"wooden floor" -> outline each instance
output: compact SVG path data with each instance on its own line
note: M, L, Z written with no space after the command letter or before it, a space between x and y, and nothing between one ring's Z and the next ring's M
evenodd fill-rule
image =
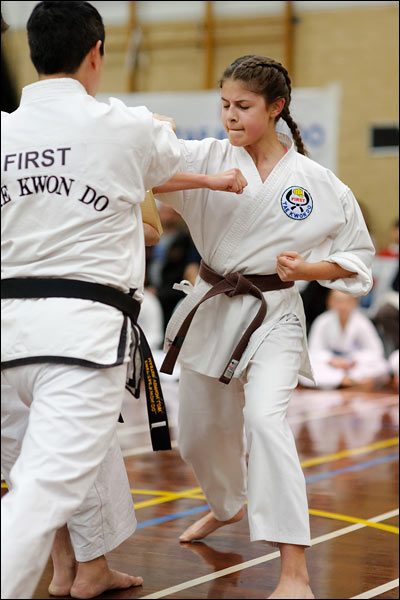
M398 569L398 396L392 392L375 393L331 392L297 390L291 404L289 416L307 481L313 546L306 553L315 598L399 598ZM189 468L181 460L177 449L162 453L151 453L144 403L128 397L125 404L125 424L120 426L119 433L134 498L139 526L135 534L108 556L111 567L144 577L144 587L107 593L101 598L179 598L186 599L209 598L266 598L274 588L280 573L277 550L265 543L250 543L247 519L219 530L209 537L206 542L183 545L178 542L179 533L207 510L206 503ZM174 436L177 408L176 383L168 380L164 386ZM34 598L50 598L47 592L52 570L48 565Z

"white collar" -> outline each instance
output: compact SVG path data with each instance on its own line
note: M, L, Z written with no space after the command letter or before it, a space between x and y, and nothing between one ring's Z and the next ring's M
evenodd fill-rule
M22 91L21 100L21 104L25 104L34 101L43 99L45 97L49 97L54 96L58 97L65 94L74 94L78 93L88 95L83 85L76 79L64 77L64 78L45 79L34 83L24 87Z

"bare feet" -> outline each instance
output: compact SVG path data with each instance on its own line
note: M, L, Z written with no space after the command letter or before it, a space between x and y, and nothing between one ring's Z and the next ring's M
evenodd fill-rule
M92 598L101 594L107 590L116 589L125 589L142 585L144 579L110 569L107 564L105 557L103 556L93 560L83 563L79 563L76 577L69 594L74 598L83 599Z
M110 569L104 556L85 562L77 563L70 539L68 528L64 526L57 531L53 544L51 555L53 563L54 572L53 577L48 589L49 593L54 596L69 596L84 599L94 597L110 589L124 589L142 585L143 579Z
M59 566L54 572L53 577L49 586L48 589L49 594L53 596L59 596L64 597L70 594L71 587L73 583L75 578L77 565L76 565L75 560L73 566Z
M302 582L298 582L292 581L286 583L280 582L278 586L274 591L268 598L273 599L283 599L287 600L298 599L314 599L315 597L312 592L310 586Z
M76 575L77 565L74 552L71 544L68 530L66 525L57 530L53 545L51 555L53 563L53 577L48 588L49 595L57 596L68 596Z
M245 513L245 509L242 507L230 520L222 521L217 520L213 513L211 511L206 515L197 521L184 531L184 533L179 537L180 542L193 542L191 541L202 539L220 527L240 521L243 517Z

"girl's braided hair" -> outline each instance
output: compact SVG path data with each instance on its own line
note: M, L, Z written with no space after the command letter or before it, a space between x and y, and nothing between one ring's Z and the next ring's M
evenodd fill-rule
M226 69L223 74L219 83L221 88L226 79L238 80L244 82L249 90L263 96L268 106L279 98L285 98L285 105L281 113L276 119L277 122L281 116L287 124L291 132L299 154L308 155L303 143L299 129L292 117L289 110L291 99L291 81L288 73L285 67L280 63L273 59L256 55L245 55L235 60Z

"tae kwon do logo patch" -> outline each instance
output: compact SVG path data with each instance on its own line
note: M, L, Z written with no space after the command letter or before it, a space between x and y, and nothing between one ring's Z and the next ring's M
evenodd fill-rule
M311 213L313 209L313 201L310 193L302 187L292 186L284 191L281 198L281 207L287 216L295 220L302 220L308 217Z

